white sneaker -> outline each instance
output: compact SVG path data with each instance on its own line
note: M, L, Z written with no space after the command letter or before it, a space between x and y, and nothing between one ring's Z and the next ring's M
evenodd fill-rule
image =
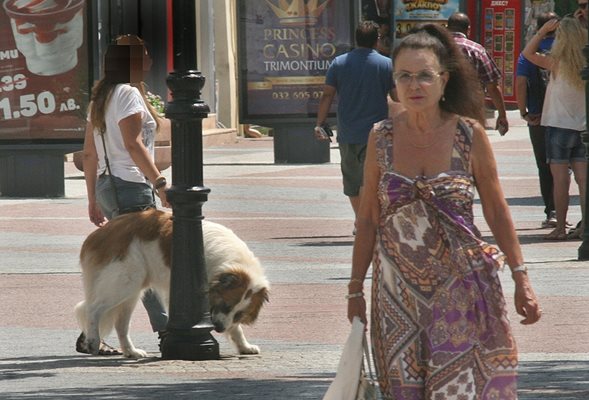
M542 221L541 227L544 229L548 228L552 228L556 227L557 223L557 221L555 211L551 211L549 214L549 215L546 220Z

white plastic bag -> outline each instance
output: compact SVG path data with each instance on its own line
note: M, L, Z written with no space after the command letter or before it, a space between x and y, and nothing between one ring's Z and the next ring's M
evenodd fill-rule
M367 371L363 369L361 373L359 385L355 399L356 400L377 400L378 394L378 384L372 370L372 363L371 359L370 350L368 346L365 333L363 336L363 340L364 360L366 364Z
M354 317L352 324L352 328L344 347L338 366L336 376L329 388L322 400L355 400L360 380L363 358L364 325L358 317Z

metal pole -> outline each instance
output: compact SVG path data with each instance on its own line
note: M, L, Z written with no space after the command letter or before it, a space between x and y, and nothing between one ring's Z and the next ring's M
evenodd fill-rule
M208 284L204 258L202 224L202 205L206 202L210 190L203 185L202 132L202 119L207 117L210 108L199 98L206 79L196 69L196 17L195 0L172 0L173 24L174 71L168 75L167 82L172 98L166 109L166 115L172 122L172 187L166 192L173 209L173 238L169 320L167 327L168 335L162 339L161 350L163 359L200 360L219 359L219 345L210 333L213 329L210 314L208 295Z
M582 236L583 241L578 250L578 260L582 261L589 260L589 226L586 222L587 211L589 210L589 195L586 194L585 199L581 199L584 203L584 211L583 216L584 230ZM581 73L582 79L585 80L585 90L586 112L586 118L589 118L589 41L585 46L583 50L586 62L586 64ZM587 129L581 134L583 143L585 147L585 155L588 162L587 167L587 171L586 188L589 188L589 131ZM588 129L589 127L589 119L588 120ZM589 39L589 32L588 34L588 41Z

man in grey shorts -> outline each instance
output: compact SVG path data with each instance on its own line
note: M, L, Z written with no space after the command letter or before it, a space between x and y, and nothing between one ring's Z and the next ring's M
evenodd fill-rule
M328 69L322 96L319 105L315 135L319 140L329 140L321 136L320 127L326 120L332 103L337 94L338 99L337 116L337 136L341 157L341 169L343 177L344 194L348 196L355 214L359 209L361 189L363 180L363 168L368 137L374 123L387 118L388 114L387 95L392 92L393 85L392 74L392 62L390 58L380 55L376 50L379 38L379 25L371 21L364 21L356 28L355 37L358 47L347 53L336 57Z

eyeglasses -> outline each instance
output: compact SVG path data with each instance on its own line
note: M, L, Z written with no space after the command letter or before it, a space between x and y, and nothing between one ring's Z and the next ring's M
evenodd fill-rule
M411 73L403 71L394 73L393 78L396 84L409 85L414 77L419 85L424 85L426 86L431 85L435 82L437 78L443 74L443 72L435 72L427 70L423 70L416 73Z
M578 3L578 7L581 9L586 9L588 5L588 3Z

